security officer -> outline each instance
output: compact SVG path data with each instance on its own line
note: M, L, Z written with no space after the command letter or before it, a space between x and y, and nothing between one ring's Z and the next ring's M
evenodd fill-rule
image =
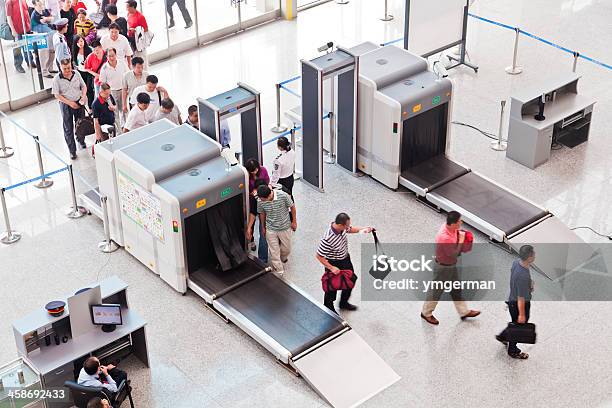
M71 58L71 54L65 35L68 29L68 24L69 20L66 18L62 18L55 21L56 31L53 36L53 47L55 51L55 61L57 66L61 71L61 61L68 59L69 61Z
M277 140L277 146L281 153L273 160L273 171L270 180L271 184L279 184L286 188L292 197L292 191L294 183L295 156L295 152L291 147L289 140L286 137L282 136Z

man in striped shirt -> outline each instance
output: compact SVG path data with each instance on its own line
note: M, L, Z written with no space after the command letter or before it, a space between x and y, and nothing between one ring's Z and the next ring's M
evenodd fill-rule
M284 271L283 264L287 262L288 257L291 251L291 244L292 232L297 229L296 209L292 199L287 193L279 190L273 190L267 185L260 185L257 189L258 202L257 203L257 211L260 218L260 222L263 227L261 231L268 244L270 254L269 258L272 268L278 273L282 275Z
M316 255L317 260L324 266L327 271L337 274L342 270L351 270L356 279L354 272L354 268L349 255L347 233L357 233L362 231L368 233L372 231L373 227L359 227L351 225L350 218L346 213L340 213L336 217L321 239ZM348 302L352 289L342 290L339 305L340 309L347 310L356 310L358 307ZM337 291L330 291L325 292L324 305L332 311L337 313L334 307L334 302L336 299Z

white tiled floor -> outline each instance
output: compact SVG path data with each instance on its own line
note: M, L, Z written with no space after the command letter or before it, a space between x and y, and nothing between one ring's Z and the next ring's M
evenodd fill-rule
M72 222L62 214L69 201L67 176L57 174L53 188L42 192L30 186L10 191L7 198L11 220L24 237L18 244L0 247L1 294L0 317L0 362L15 358L11 322L55 297L114 273L129 283L130 304L147 319L152 367L148 370L133 359L126 362L133 383L138 406L167 407L303 406L317 407L325 404L304 382L281 369L267 352L233 325L227 325L207 310L195 294L180 296L121 249L112 255L99 254L95 245L102 239L102 224L92 216ZM516 406L521 403L536 407L612 407L612 350L609 339L612 329L612 305L604 302L534 302L532 315L539 332L539 344L524 347L532 355L528 361L509 360L493 337L507 319L502 302L478 304L483 314L471 323L459 322L451 305L441 304L436 313L442 324L436 328L423 324L418 315L420 304L405 302L361 302L358 290L353 298L361 310L345 315L351 324L403 379L364 405L375 407ZM274 83L299 73L299 59L316 56L316 47L328 41L349 46L361 41L385 42L402 36L401 1L390 1L390 11L397 19L388 23L379 22L383 1L353 0L347 5L329 3L302 13L296 22L280 21L157 64L151 68L183 111L197 98L213 95L243 81L262 91L263 124L271 125L275 117ZM582 60L578 64L580 92L597 98L589 142L574 148L555 151L549 162L532 171L489 149L489 140L468 129L454 126L450 156L549 209L569 226L588 225L608 234L612 232L609 202L612 198L610 130L612 106L612 72ZM286 277L320 299L320 269L312 256L317 240L330 218L342 209L350 213L355 223L375 224L386 242L429 242L443 218L405 194L390 191L368 177L354 178L332 166L325 166L326 194L319 194L296 182L299 227ZM511 62L513 32L470 19L468 42L469 57L481 67L477 74L464 67L450 72L456 89L452 118L494 132L497 128L500 100L508 98L512 90L557 72L571 70L572 56L522 36L518 58L525 72L512 78L503 71ZM612 61L610 50L612 7L609 1L495 0L476 2L472 12L513 25L608 63ZM66 159L58 107L52 100L10 115ZM7 186L37 174L33 141L5 122L5 137L18 153L8 160L0 159L0 185ZM74 166L87 181L96 183L94 160L82 151ZM351 238L351 251L356 260L360 255L359 242L367 242L367 237ZM62 163L45 153L46 169L57 169ZM591 242L605 242L585 229L576 233ZM283 105L290 108L297 102L293 96L283 95ZM510 262L511 256L496 250L495 255L501 262ZM264 151L266 165L274 154L270 144ZM265 131L265 141L274 136Z

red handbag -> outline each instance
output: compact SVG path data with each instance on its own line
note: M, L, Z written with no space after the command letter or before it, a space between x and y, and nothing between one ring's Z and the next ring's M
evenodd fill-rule
M463 231L465 234L465 238L463 243L462 246L461 252L465 253L471 251L473 246L474 238L473 234L469 231Z
M350 289L354 288L357 278L352 270L342 270L337 274L335 274L330 271L326 269L321 279L322 283L322 287L324 292Z

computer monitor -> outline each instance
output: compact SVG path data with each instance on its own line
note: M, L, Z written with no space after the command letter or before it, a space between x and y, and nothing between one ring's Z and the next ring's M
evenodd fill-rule
M95 325L101 325L104 332L110 332L114 331L117 325L122 325L122 321L121 306L118 304L98 304L94 305L91 305L91 309L92 323Z

